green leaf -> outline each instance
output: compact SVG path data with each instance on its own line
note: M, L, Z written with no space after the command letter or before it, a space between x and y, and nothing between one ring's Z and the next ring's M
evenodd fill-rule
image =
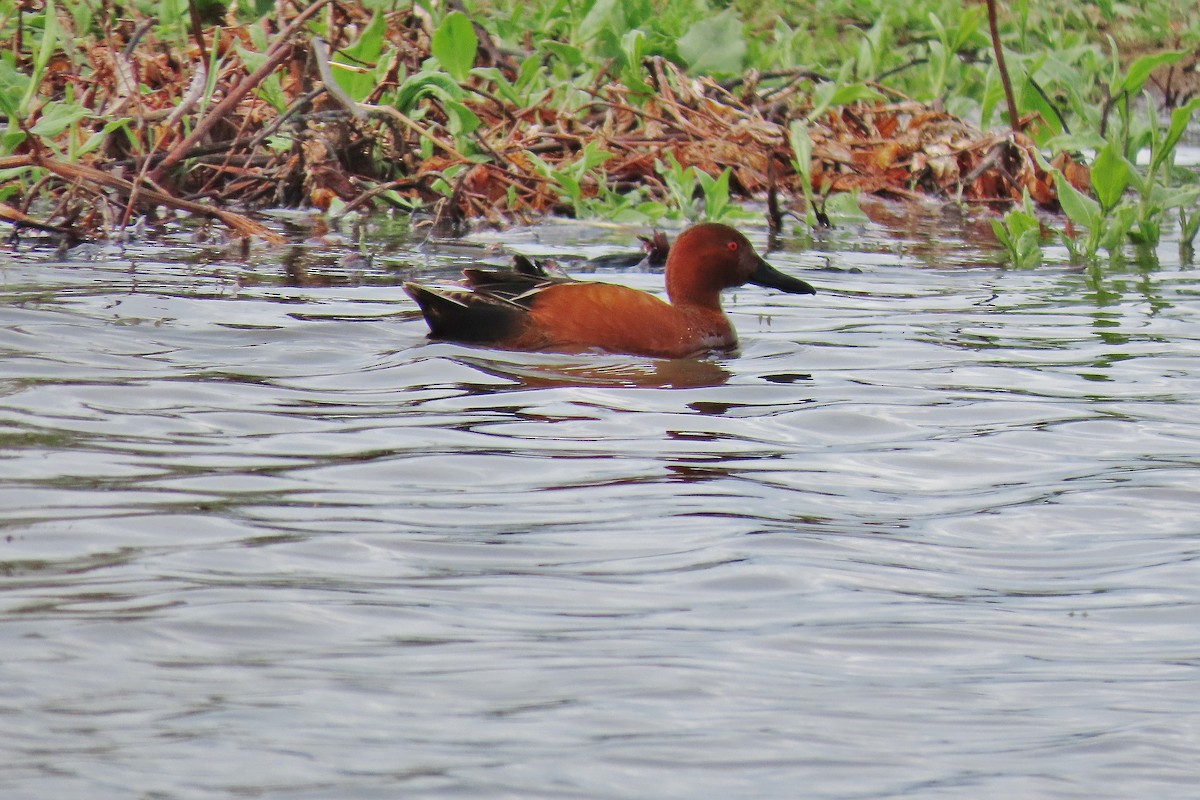
M541 42L541 47L551 52L569 67L574 68L578 67L582 64L584 60L582 52L580 48L562 43L550 41Z
M27 134L23 131L19 130L10 130L0 134L0 152L5 153L10 153L27 138Z
M615 0L597 0L580 23L577 33L577 40L583 42L589 42L606 30L624 32L627 28L623 6Z
M636 29L628 32L621 38L620 44L624 66L622 77L624 83L632 90L639 93L649 94L653 91L642 78L642 62L646 47L646 35L642 30Z
M1060 172L1055 172L1054 176L1060 204L1064 212L1072 222L1087 228L1091 228L1097 225L1101 218L1100 206L1097 202L1079 192L1070 183Z
M1008 232L1001 218L992 218L990 222L993 233L998 242L1008 250L1011 254L1013 250L1013 240L1009 237Z
M34 67L34 75L41 75L45 70L58 47L58 41L60 32L55 5L51 0L46 0L44 7L44 27L42 40Z
M821 82L814 86L811 96L812 109L808 115L807 120L815 120L825 113L831 105L833 96L837 89L837 82Z
M31 74L32 78L19 105L19 111L18 116L24 117L36 92L40 87L43 75L50 60L57 48L59 33L59 28L55 6L52 0L47 0L43 11L44 27L40 46Z
M517 106L524 104L525 96L518 92L516 88L499 69L492 67L477 67L473 69L473 74L492 84L492 89L496 95Z
M269 103L272 107L281 112L286 108L288 102L281 85L278 75L272 74L263 81L256 93L260 97ZM256 70L267 61L268 57L265 52L261 53L246 49L240 45L236 45L236 49L247 69L252 72ZM344 89L356 100L361 100L370 90L374 83L359 95L348 89L344 80L334 75L339 84ZM352 75L350 79L364 77L359 75ZM337 72L337 65L333 64L333 69Z
M259 53L266 53L270 46L266 27L261 25L247 25L246 29L251 46Z
M444 99L442 105L447 114L450 132L455 136L471 133L478 128L481 123L478 117L466 106L459 101Z
M1077 132L1056 136L1046 142L1046 147L1052 152L1072 152L1090 150L1100 151L1108 141L1095 130L1084 130Z
M1089 174L1102 210L1106 213L1112 210L1121 199L1129 183L1130 165L1111 142L1103 147L1094 160Z
M11 53L6 52L0 55L0 112L8 119L11 125L22 116L18 108L20 99L32 82L29 76L23 71L18 71L12 64Z
M580 182L571 176L560 172L552 174L552 177L569 197L574 200L578 200L582 196L582 192Z
M595 141L589 141L584 147L575 163L579 168L580 174L591 170L613 157L613 153L603 150L599 142Z
M986 13L985 6L981 4L973 7L969 6L964 7L958 26L949 44L952 51L959 52L966 48L972 39L978 38L986 42L991 40L983 36L980 31L981 25Z
M691 71L698 73L739 73L743 70L747 49L743 33L743 24L732 6L716 16L694 23L678 41L677 45L680 56L686 61Z
M267 61L267 55L264 53L256 52L243 47L236 43L235 47L240 57L248 72L252 72L256 70Z
M862 210L859 201L859 192L855 190L850 192L842 192L826 195L824 201L824 210L826 214L834 223L834 227L865 226L870 225L870 220Z
M78 158L98 148L107 138L112 132L129 124L129 120L124 118L109 122L104 126L102 130L94 133L72 154L74 158Z
M50 101L43 106L40 117L37 122L30 128L30 132L41 137L53 138L84 117L89 113L87 109L79 105L60 102Z
M1099 246L1110 252L1118 250L1124 245L1126 239L1133 231L1137 210L1129 205L1119 209L1113 214L1109 216L1098 240ZM1157 243L1159 236L1158 225L1152 221L1143 221L1139 233L1143 240L1153 244Z
M530 56L521 63L519 68L515 86L518 90L527 91L532 87L536 79L540 76L542 68L541 58L534 56ZM577 49L572 48L576 57L581 57Z
M930 11L926 17L934 29L939 40L943 43L947 43L948 39L945 27L944 25L934 12Z
M478 38L470 21L462 12L454 11L444 19L432 36L431 45L431 53L443 67L456 81L463 82L468 78L475 59L478 46Z
M830 106L844 105L863 100L875 100L880 99L884 96L877 90L862 83L854 83L845 85L839 85L830 98Z
M1021 233L1016 246L1017 258L1016 265L1020 268L1031 268L1039 266L1044 259L1040 245L1038 231L1028 230Z
M409 77L401 84L393 104L402 113L409 114L421 98L430 95L438 96L447 99L458 100L462 95L462 88L452 79L443 73L431 72L419 72Z
M1159 242L1161 238L1161 227L1157 220L1142 220L1137 223L1136 227L1132 228L1128 231L1128 236L1135 244L1152 246L1156 246Z
M1139 93L1150 74L1157 67L1175 63L1185 55L1185 51L1169 51L1140 57L1133 62L1128 69L1119 89L1132 95Z
M340 51L346 57L356 66L367 68L367 71L353 70L342 68L336 63L330 64L335 78L341 88L356 102L361 102L371 95L377 84L377 79L369 67L378 65L382 58L386 29L386 20L383 14L376 13L354 44Z
M1186 104L1173 110L1167 135L1161 145L1152 155L1151 171L1155 171L1173 150L1186 129L1195 110L1200 107L1200 98L1194 98Z
M267 77L261 84L257 92L258 96L270 104L276 111L280 113L284 112L288 105L288 98L283 90L278 75L273 74Z
M1119 49L1114 38L1109 34L1105 35L1110 50L1108 62L1110 74L1108 83L1110 95L1117 95L1122 91L1121 86L1120 68L1121 62Z
M1163 191L1160 197L1156 198L1162 210L1192 207L1200 196L1200 187L1194 186L1188 186Z
M855 58L856 68L859 74L865 76L874 76L876 73L876 61L875 54L871 41L867 38L866 34L859 31L862 37L858 45Z
M806 184L810 178L813 143L807 127L802 121L794 120L789 127L789 138L794 157L794 165L797 172L804 180Z
M386 20L384 14L376 13L354 44L342 50L344 54L363 64L373 64L379 60L383 52L384 36L386 32Z
M236 13L239 20L247 22L261 19L268 15L275 5L274 0L237 0L236 7Z
M1056 109L1037 88L1030 72L1024 81L1018 85L1017 90L1016 104L1019 115L1028 112L1036 112L1040 114L1046 133L1054 136L1061 135L1063 131ZM1048 137L1044 136L1037 144L1042 145Z
M710 220L719 220L724 216L726 209L729 205L729 185L731 173L730 168L725 168L718 177L713 178L702 172L696 173L704 195L704 210L706 218Z

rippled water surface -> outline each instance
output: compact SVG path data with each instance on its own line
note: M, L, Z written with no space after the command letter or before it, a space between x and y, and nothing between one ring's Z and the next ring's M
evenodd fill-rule
M809 248L789 239L769 260L819 286L815 298L741 288L725 303L742 337L741 353L692 361L503 352L429 341L401 280L451 277L481 242L569 259L628 247L636 231L550 226L447 245L394 238L362 260L344 241L306 242L250 255L176 238L128 247L85 245L64 256L24 245L0 255L0 794L5 798L886 798L1197 798L1200 777L1200 279L1166 247L1161 261L1092 273L1057 262L1029 272L1004 269L952 219L897 220L841 231ZM601 278L657 290L661 275L609 269Z

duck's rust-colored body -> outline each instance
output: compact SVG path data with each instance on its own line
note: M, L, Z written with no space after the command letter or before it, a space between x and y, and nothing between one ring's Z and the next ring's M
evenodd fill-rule
M774 269L758 255L744 235L724 224L706 223L687 228L669 249L665 273L669 303L651 294L624 286L552 276L528 260L518 257L515 270L465 269L466 287L442 289L407 283L404 288L420 306L435 338L485 344L519 350L578 350L590 348L652 357L681 358L736 345L736 335L720 304L721 291L750 283L791 293L815 294L812 285Z

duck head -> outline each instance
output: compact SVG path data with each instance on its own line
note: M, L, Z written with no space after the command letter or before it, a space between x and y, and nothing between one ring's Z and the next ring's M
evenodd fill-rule
M694 305L720 308L720 291L749 283L790 293L815 295L816 289L806 282L777 270L759 256L745 236L730 226L718 223L703 223L689 228L681 233L670 247L666 267L667 293L674 305Z

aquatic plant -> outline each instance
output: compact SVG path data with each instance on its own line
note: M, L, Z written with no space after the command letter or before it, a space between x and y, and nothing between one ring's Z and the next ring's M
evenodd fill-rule
M1192 109L1171 79L1198 38L1195 7L1168 0L1169 12L1113 5L1013 2L992 39L979 6L944 0L905 4L837 0L817 6L771 3L635 0L465 0L459 3L316 2L268 19L264 0L237 0L224 16L242 24L217 29L220 6L199 0L141 3L116 8L57 0L32 11L17 0L0 0L0 109L8 125L0 136L1 191L10 221L85 234L158 204L211 207L309 204L341 213L383 203L457 222L477 216L492 222L556 213L640 221L737 218L741 200L766 197L812 225L829 221L823 210L833 192L867 192L901 198L922 195L967 205L1014 209L999 223L1014 261L1032 263L1027 203L1049 210L1063 203L1072 252L1085 260L1130 241L1152 246L1175 219L1195 236L1195 187L1173 165L1173 152ZM1175 110L1165 125L1134 102L1150 83ZM40 222L26 213L37 200L54 198L57 217ZM1122 52L1167 40L1173 49L1124 60ZM1000 107L1008 108L1008 132L988 133ZM1090 177L1072 153L1097 153ZM1000 55L1007 56L1014 92L1006 92ZM1046 148L1058 152L1053 170L1040 159ZM1153 153L1145 168L1136 164L1143 147ZM95 194L68 188L88 180Z
M998 241L1004 249L1009 263L1018 268L1031 268L1041 265L1043 261L1042 244L1042 224L1027 193L1020 204L1013 207L1001 218L991 220L993 231Z

